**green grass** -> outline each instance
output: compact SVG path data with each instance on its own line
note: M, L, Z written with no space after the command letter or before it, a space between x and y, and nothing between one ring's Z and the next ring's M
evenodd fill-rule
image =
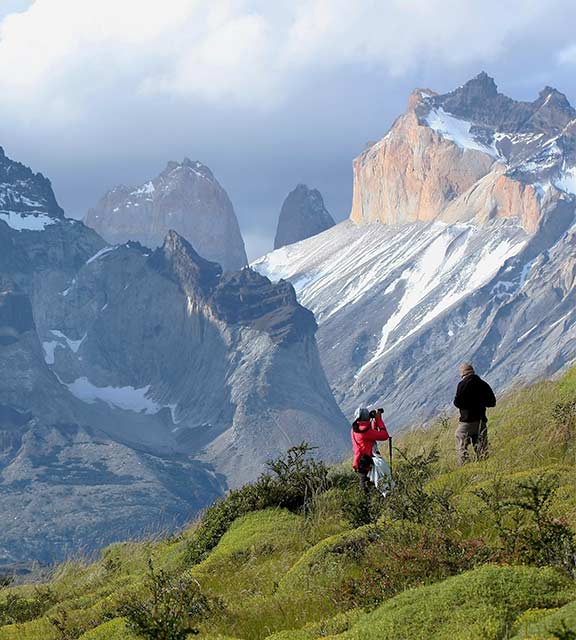
M397 439L399 448L410 458L436 447L438 455L425 486L423 499L437 505L427 514L400 517L381 505L381 515L365 526L353 527L349 504L359 498L346 474L347 464L333 469L334 487L318 494L301 514L278 508L250 512L249 500L241 504L245 514L235 520L207 546L206 530L194 525L176 536L157 541L117 543L104 550L97 562L68 562L57 568L41 592L33 585L0 589L0 611L16 612L16 601L23 620L17 624L0 624L0 640L136 640L121 615L121 606L130 598L146 598L149 564L170 574L194 577L211 604L211 612L199 626L199 637L214 640L404 639L471 640L568 640L576 635L576 588L572 578L558 569L542 566L518 566L520 556L502 557L495 520L476 493L500 483L505 489L539 476L557 476L559 487L548 506L549 514L576 528L576 418L570 404L576 399L576 368L559 380L543 382L509 393L490 414L489 431L491 450L489 459L462 467L456 465L453 434L456 419L441 419L427 429L414 429ZM200 563L191 562L190 548L207 548ZM397 469L402 457L397 453Z
M575 597L572 582L552 570L527 567L501 567L489 565L430 586L406 591L387 602L361 620L348 631L337 637L342 640L365 640L376 638L383 640L427 640L432 637L441 640L497 640L508 637L516 619L527 609L559 607Z

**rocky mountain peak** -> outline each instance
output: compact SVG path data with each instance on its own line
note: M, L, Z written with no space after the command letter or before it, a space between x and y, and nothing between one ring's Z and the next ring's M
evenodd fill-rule
M168 162L165 171L159 176L162 178L172 177L181 180L193 180L199 177L212 181L214 180L214 176L211 170L205 165L199 161L194 161L187 157L185 157L181 162L171 161Z
M492 98L498 95L498 90L495 80L484 71L482 71L476 76L468 81L460 88L455 91L465 95L477 98Z
M199 295L203 297L209 296L217 284L222 274L222 269L217 263L211 262L201 257L194 249L191 244L176 232L172 230L166 236L163 246L157 249L149 258L149 263L165 276L176 282L188 297L195 297Z
M288 344L316 331L316 324L313 314L299 304L293 286L287 281L273 283L266 277L249 268L223 274L220 265L202 258L186 240L174 231L170 231L166 237L162 247L157 249L148 259L149 265L163 276L176 283L184 294L190 299L200 301L211 309L213 316L230 325L246 326L269 334L275 343Z
M412 107L397 120L384 138L360 155L354 162L355 178L351 218L357 222L373 222L402 223L440 219L449 222L474 222L485 224L504 217L515 220L529 233L537 232L551 199L576 197L576 112L562 93L551 87L545 87L533 102L518 101L499 93L494 79L483 72L454 90L440 95L420 90L412 94Z
M414 89L410 95L408 102L408 111L412 111L416 109L419 105L428 98L438 95L437 93L428 88L418 88Z
M35 173L28 167L7 157L4 150L0 147L0 218L10 226L18 230L41 230L47 225L64 218L64 212L58 204L52 189L51 182L40 173Z
M298 184L294 190L289 193L284 202L280 213L274 245L274 249L306 239L334 226L335 222L325 207L321 193L316 189L310 189L306 184Z
M213 294L212 303L216 313L220 318L231 324L240 324L268 333L275 343L287 345L314 334L317 327L314 314L299 304L293 285L286 281L274 283L248 267L238 272L225 274Z
M180 162L170 161L159 175L136 187L118 186L104 195L95 208L89 210L85 219L86 224L92 227L110 243L121 244L129 240L134 240L154 249L162 245L167 234L172 228L188 240L202 256L209 260L217 262L227 270L239 269L247 263L244 245L237 219L231 202L222 186L218 182L210 169L200 162L186 157Z

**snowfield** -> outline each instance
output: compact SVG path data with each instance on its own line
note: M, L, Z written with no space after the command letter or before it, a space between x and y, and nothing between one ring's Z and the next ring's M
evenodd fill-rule
M253 268L272 280L287 279L293 283L301 303L313 311L320 325L341 312L375 299L391 313L381 314L382 324L379 346L358 372L380 357L396 343L417 330L461 299L483 286L495 275L507 259L517 254L525 245L528 236L519 228L509 224L499 224L485 230L471 225L447 225L440 222L399 226L373 225L357 226L347 221L315 237L270 253L252 264Z
M503 295L498 299L503 302L522 289L529 277L531 264L507 267L527 246L528 236L520 226L510 221L502 221L483 227L467 224L421 223L399 226L377 224L362 226L346 221L319 235L270 253L253 263L252 267L272 280L287 279L293 283L300 302L314 312L319 325L318 341L324 366L337 398L348 412L372 398L386 399L386 389L374 388L374 379L395 360L409 357L410 345L432 326L441 333L442 348L461 352L461 323L449 318L488 284L504 279L498 272L505 272L506 287L499 286L492 296L496 299L501 288ZM395 375L408 375L412 363L408 361L396 368ZM388 383L397 387L396 378Z

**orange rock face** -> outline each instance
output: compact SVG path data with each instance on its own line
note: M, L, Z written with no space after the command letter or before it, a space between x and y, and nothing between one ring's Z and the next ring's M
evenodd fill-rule
M480 143L468 146L458 144L432 128L422 116L429 109L427 100L436 94L416 90L411 96L407 112L398 119L383 139L369 148L353 161L354 187L352 208L350 218L358 224L381 222L387 224L403 224L418 221L442 220L449 223L474 221L482 225L496 218L515 218L530 234L537 231L542 215L543 207L561 193L551 185L545 195L535 179L531 182L514 173L495 149ZM469 122L455 120L466 132ZM442 116L454 120L452 116L443 112Z
M518 218L522 226L530 233L536 233L541 218L543 202L534 186L512 179L504 173L505 169L502 164L496 163L492 171L482 178L463 194L448 205L439 217L447 223L464 222L475 220L480 223L486 223L496 218Z
M389 224L406 223L418 220L428 221L438 218L450 202L465 192L489 171L494 162L492 157L479 151L462 149L452 142L445 139L428 127L420 125L414 111L410 111L398 120L386 136L354 160L354 192L351 219L360 224L380 221Z

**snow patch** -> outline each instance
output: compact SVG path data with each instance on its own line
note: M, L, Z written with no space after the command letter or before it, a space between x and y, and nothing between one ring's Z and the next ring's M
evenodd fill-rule
M155 192L155 188L152 182L150 181L149 181L141 187L133 191L130 195L150 195Z
M64 297L68 296L68 295L73 287L76 283L76 279L73 279L70 286L66 290L62 291L60 295L64 296Z
M150 385L140 388L135 388L131 386L119 387L98 387L90 382L87 377L81 377L71 383L65 383L65 385L75 397L88 404L93 404L99 401L103 402L111 407L139 413L150 414L157 414L163 407L147 397L150 390Z
M55 351L58 346L62 346L56 341L48 341L42 343L44 353L44 357L46 364L51 365L55 364Z
M576 195L576 167L571 167L563 170L559 178L554 182L554 186L563 191L572 194Z
M463 149L479 151L496 158L500 156L495 148L484 145L476 140L473 136L470 131L472 124L471 122L459 119L452 115L446 112L441 108L431 110L425 119L429 127L444 137Z
M0 214L0 220L4 221L13 229L19 231L44 231L46 227L57 223L58 220L45 214L33 215L28 214L28 215L10 211L2 211Z
M523 334L517 339L517 343L520 343L526 339L538 326L539 325L535 325L528 330L528 331Z
M65 342L68 347L73 353L77 353L87 336L87 333L79 340L72 340L69 338L62 332L58 330L49 330L55 337L59 338Z
M138 388L132 386L116 387L111 386L99 387L91 383L86 376L77 379L71 383L63 383L76 398L88 404L93 404L97 402L103 402L110 407L142 414L153 415L165 408L170 410L173 423L178 424L176 416L178 404L162 405L148 397L151 389L150 385Z
M86 265L90 264L102 257L114 251L114 250L118 247L115 246L111 247L106 247L102 249L99 251L86 261Z

